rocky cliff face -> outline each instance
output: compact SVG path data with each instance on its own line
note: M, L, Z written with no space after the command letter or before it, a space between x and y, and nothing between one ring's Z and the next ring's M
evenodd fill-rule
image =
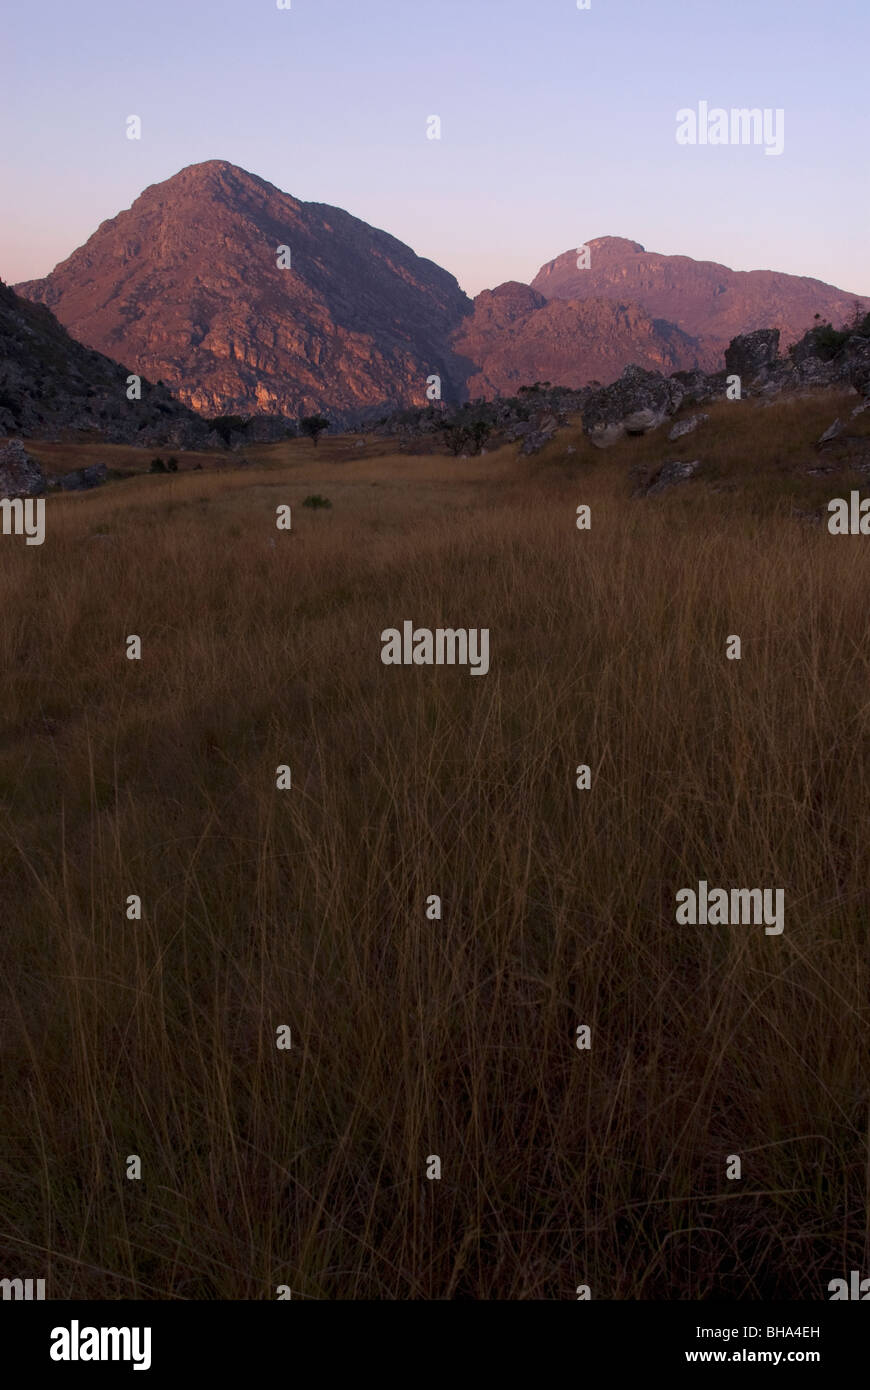
M779 328L784 347L796 341L812 326L816 313L838 327L852 315L857 300L865 310L870 308L870 299L847 293L815 279L764 270L739 272L715 263L647 252L639 243L611 236L589 241L590 268L578 269L576 247L543 266L532 282L532 288L549 300L583 301L590 299L635 303L653 319L664 319L699 341L700 365L709 372L721 368L724 349L732 338L761 328Z
M20 434L31 437L58 437L70 431L94 431L105 441L143 444L168 443L180 447L201 447L211 436L208 425L173 398L168 389L141 380L141 399L132 401L127 398L128 369L75 341L46 307L31 303L0 282L0 435Z
M75 338L153 381L162 381L181 401L205 415L272 416L283 428L283 418L321 412L339 427L377 418L395 409L427 404L427 378L439 375L445 403L510 394L538 380L572 388L615 380L627 364L662 372L721 369L728 341L759 328L779 328L784 348L803 335L818 315L838 327L854 313L855 297L816 280L767 271L736 272L718 264L646 252L639 243L609 236L589 242L590 269L578 269L576 248L544 266L529 287L513 281L479 295L472 305L451 275L398 241L336 208L298 200L230 163L209 160L145 190L128 210L102 224L89 240L47 277L17 287L24 296L50 307Z
M132 370L162 381L185 403L206 414L261 413L295 416L319 411L338 423L404 403L425 403L427 376L439 374L445 399L460 397L466 370L449 348L449 335L472 306L453 277L394 238L333 207L302 202L230 163L212 161L188 167L165 182L148 187L129 209L102 224L94 235L46 278L17 286L20 293L49 306L78 341L129 364ZM289 267L278 268L278 247L289 247Z
M473 315L464 321L452 338L456 351L478 365L467 380L471 398L515 394L520 386L548 380L552 385L578 388L593 380L606 383L618 375L627 362L666 372L700 366L699 343L672 324L655 320L635 304L603 299L580 301L547 300L533 288L510 281L491 291L484 291L475 299Z

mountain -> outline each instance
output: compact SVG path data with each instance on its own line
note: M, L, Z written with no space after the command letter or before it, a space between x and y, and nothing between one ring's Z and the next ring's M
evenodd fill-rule
M132 369L164 382L189 406L206 413L325 414L338 423L405 403L425 403L427 377L439 374L445 399L461 396L467 365L457 361L449 346L450 333L472 306L452 276L387 234L334 207L298 200L235 165L216 160L187 167L166 181L146 188L129 209L102 223L89 240L43 279L17 285L20 294L49 306L74 336L88 346L129 363ZM279 247L289 247L289 268L278 268Z
M0 281L0 434L21 434L32 437L56 436L66 431L96 431L105 441L150 444L168 442L178 446L203 442L210 433L206 423L172 397L167 388L142 379L140 400L130 401L127 397L128 369L74 340L46 307L29 302Z
M538 379L575 388L614 380L629 363L664 372L720 369L729 340L759 328L780 328L783 347L800 338L818 314L838 327L854 313L857 297L813 279L768 271L737 272L715 263L651 253L632 240L607 236L589 242L590 269L579 270L577 249L543 265L530 286L511 281L468 300L453 276L391 236L334 207L298 200L231 163L215 160L191 166L145 190L129 209L103 223L86 243L45 277L15 287L27 298L49 307L78 341L171 388L183 403L204 414L292 416L318 412L340 427L427 402L427 378L439 375L445 402L513 393ZM279 247L290 265L279 269Z
M578 269L578 249L571 249L543 266L531 282L533 289L550 301L563 299L574 303L591 299L635 303L653 319L664 319L699 341L702 367L710 371L720 368L723 350L733 337L761 328L780 328L783 348L798 340L813 324L815 313L838 328L853 314L856 301L866 310L870 307L870 298L848 293L815 279L765 270L741 272L716 263L648 252L639 243L618 237L604 237L588 242L590 268Z
M508 282L490 291L483 291L474 301L473 314L453 333L454 350L478 365L467 381L471 398L515 395L520 386L548 380L553 386L580 387L594 380L603 383L613 381L629 362L666 373L700 366L699 342L669 322L655 321L636 304L601 298L575 301L547 300L538 291L518 282Z

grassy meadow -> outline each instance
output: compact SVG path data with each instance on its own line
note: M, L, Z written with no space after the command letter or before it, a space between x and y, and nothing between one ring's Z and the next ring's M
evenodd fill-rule
M0 948L0 1255L4 1274L46 1278L48 1298L273 1299L280 1284L305 1299L574 1299L584 1283L594 1299L827 1298L827 1281L870 1266L870 966L867 808L870 803L870 540L833 536L804 516L861 483L850 454L819 457L811 442L855 401L826 394L772 404L720 403L697 433L669 445L663 432L597 453L575 427L526 460L511 446L475 459L402 455L390 441L297 441L245 450L251 464L180 454L177 475L147 476L152 450L28 443L48 471L104 460L126 475L93 492L49 497L43 547L0 537L0 881L4 911ZM492 669L384 667L379 634L407 619L422 627L489 627ZM674 894L703 878L712 886L784 888L786 929L677 925ZM703 459L697 478L653 499L632 494L665 458ZM292 505L292 531L276 531L277 505ZM126 660L127 635L142 637L142 661ZM591 531L576 530L579 504L592 506ZM729 635L741 635L742 660L725 659ZM574 786L578 764L592 768L591 790ZM329 497L331 510L304 509L309 493ZM275 788L280 764L292 767L292 789ZM728 1156L741 1156L742 1179L726 1179ZM427 920L426 900L441 896L442 920ZM278 1026L291 1027L292 1049L276 1049ZM580 1024L592 1027L591 1050L575 1046ZM441 1180L426 1179L428 1156L441 1157ZM141 921L126 918L132 894L142 897ZM141 1181L125 1176L132 1154L142 1158ZM870 411L849 426L870 436Z

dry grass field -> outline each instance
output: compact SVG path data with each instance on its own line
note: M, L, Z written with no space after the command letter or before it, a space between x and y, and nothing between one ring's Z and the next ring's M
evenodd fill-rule
M5 1271L46 1278L50 1298L273 1299L280 1284L306 1299L570 1299L587 1283L594 1299L827 1298L828 1280L870 1268L868 809L870 802L870 539L832 536L796 516L861 483L855 473L812 476L814 439L855 401L826 396L773 405L721 403L699 433L670 446L662 433L597 454L573 430L528 460L509 447L481 458L406 457L375 441L298 441L248 450L251 466L181 456L178 475L143 476L153 452L29 444L48 470L103 460L131 474L91 493L49 497L45 545L0 537L0 880L2 896L0 1255ZM408 618L419 627L489 627L492 669L384 667L379 634ZM785 931L675 923L675 893L704 879L712 886L784 888ZM704 473L656 499L633 498L637 478L666 458L704 459ZM292 532L276 531L275 508L292 505ZM578 504L592 506L591 531L575 528ZM127 635L142 637L142 660L126 660ZM742 636L742 660L725 659L729 635ZM292 789L276 790L278 765L292 767ZM591 790L574 786L579 763L592 768ZM331 499L330 511L300 505L315 492ZM728 1156L742 1157L742 1179L726 1179ZM576 1048L579 1024L592 1027L591 1050ZM426 1179L428 1156L441 1157L441 1180ZM443 898L440 922L425 915L432 894ZM292 1049L276 1048L278 1026L292 1029ZM141 921L126 918L132 894L142 897Z

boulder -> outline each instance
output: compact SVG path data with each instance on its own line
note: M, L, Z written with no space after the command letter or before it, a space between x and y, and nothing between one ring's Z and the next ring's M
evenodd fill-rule
M526 435L523 440L520 451L521 455L530 455L536 453L552 440L554 433L537 430Z
M799 365L806 359L812 357L822 358L823 354L821 345L822 339L818 328L808 330L802 338L790 347L789 354L795 364Z
M671 374L671 379L676 381L684 388L683 405L695 405L709 400L716 395L724 395L726 372L709 375L699 369L689 371L679 371Z
M849 382L864 396L870 397L870 338L854 335L847 343L844 351L846 360Z
M636 411L625 417L622 423L625 432L630 435L642 435L657 427L665 416L650 406L643 409Z
M820 437L816 443L816 448L820 449L827 443L832 441L842 432L843 426L841 421L838 417L833 423Z
M675 424L670 431L668 435L668 440L672 442L692 432L702 423L708 420L709 416L705 413L699 413Z
M749 385L761 378L763 382L771 368L775 366L778 358L780 334L779 329L760 329L753 332L734 337L725 351L726 372L730 375L738 375L744 385Z
M60 477L58 481L60 488L66 491L72 491L87 490L101 485L107 480L107 468L105 464L97 464L75 470Z
M699 459L690 462L676 461L669 461L665 463L654 477L638 494L647 497L657 495L676 484L687 480L695 474L701 465Z
M10 439L0 444L0 498L27 497L37 496L45 492L47 486L45 477L39 464L26 453L23 443L20 439Z
M583 430L597 447L606 447L627 433L634 435L644 434L655 428L668 416L674 414L681 404L685 393L683 385L674 378L666 378L659 373L630 365L625 368L621 377L613 384L592 393L583 410Z
M624 437L625 432L621 422L613 425L598 425L587 431L589 440L594 446L600 449L609 447L617 442L620 438Z
M834 384L842 378L842 367L834 360L812 355L804 355L797 364L795 371L796 384L815 386L829 386Z

